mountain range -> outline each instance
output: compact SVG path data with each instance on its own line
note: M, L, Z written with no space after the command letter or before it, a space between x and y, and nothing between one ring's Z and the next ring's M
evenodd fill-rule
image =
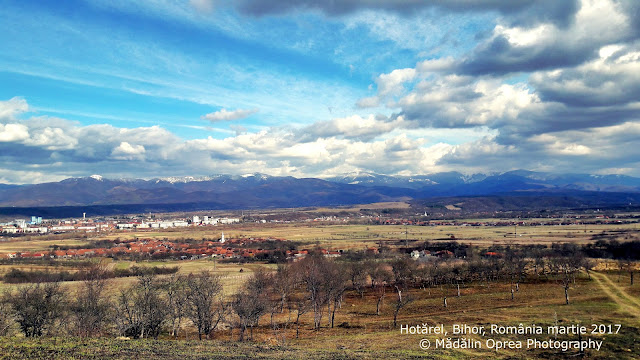
M554 197L590 193L614 193L622 204L640 199L640 178L621 175L556 174L520 170L496 174L484 174L466 175L456 172L449 172L415 176L392 176L361 172L323 179L268 176L260 173L239 176L231 175L216 175L201 177L175 177L148 179L110 179L97 175L79 178L70 178L58 182L24 185L14 185L0 184L0 207L21 207L102 206L139 205L146 209L162 204L171 208L190 209L239 209L281 207L322 206L358 204L387 201L402 201L442 197L477 196L514 194L528 196L534 194ZM595 199L603 199L603 196L590 196Z

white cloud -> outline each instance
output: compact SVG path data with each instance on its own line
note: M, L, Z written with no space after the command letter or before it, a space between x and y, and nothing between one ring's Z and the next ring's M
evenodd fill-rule
M16 142L25 140L29 138L29 132L27 127L21 124L5 124L7 125L0 124L0 142Z
M539 72L533 74L530 79L531 84L535 87L545 100L559 102L572 106L589 107L622 105L637 102L640 95L640 45L625 45L616 44L600 47L599 57L574 68L570 68Z
M397 129L405 127L407 125L402 116L392 119L381 116L370 115L366 117L362 117L358 115L352 115L347 117L334 119L327 121L320 121L299 130L297 138L301 141L312 141L318 138L337 137L341 137L368 141Z
M17 170L13 168L0 168L0 183L9 184L21 184L38 183L60 181L69 177L64 175L54 175L47 171Z
M511 25L506 21L495 26L491 38L477 46L475 50L461 62L460 69L467 74L483 75L512 73L555 69L568 66L575 66L594 57L602 46L623 42L633 37L633 21L625 11L625 5L611 0L581 0L578 10L566 24L549 21L532 25Z
M29 107L25 99L18 97L14 97L6 101L0 101L0 121L5 120L13 120L16 115L29 111Z
M111 152L111 156L115 159L122 160L127 160L142 159L144 154L145 154L145 150L144 146L140 145L132 145L127 142L122 142Z
M31 136L23 142L24 144L44 148L48 150L69 150L75 148L78 143L78 139L71 134L66 133L63 128L55 127L45 127L43 128L33 128Z
M394 70L390 73L386 74L381 74L376 80L378 87L378 92L381 96L396 95L402 92L404 88L405 83L412 81L416 75L416 70L412 68L407 68L403 69L398 69Z
M229 111L223 108L221 110L204 115L203 118L212 122L230 121L235 120L246 118L258 112L258 109L241 109Z
M534 106L539 100L524 83L510 85L494 79L482 79L453 75L448 75L441 77L426 79L421 82L409 93L399 99L395 105L400 107L408 120L415 120L427 127L448 127L452 128L461 127L484 126L494 127L517 118L523 110Z
M416 68L419 72L423 73L430 72L438 72L449 71L454 70L455 66L458 63L451 57L447 57L443 58L438 58L426 60L418 63Z

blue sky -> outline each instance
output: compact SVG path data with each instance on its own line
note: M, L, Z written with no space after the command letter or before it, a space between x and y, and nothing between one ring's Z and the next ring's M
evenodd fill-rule
M6 1L0 11L0 182L15 183L54 181L73 176L142 177L253 173L323 177L357 171L410 175L454 170L466 173L507 171L522 168L541 171L639 174L639 152L627 146L640 136L640 56L638 4L605 0L547 1L374 1L345 0L340 2L243 0L141 1Z

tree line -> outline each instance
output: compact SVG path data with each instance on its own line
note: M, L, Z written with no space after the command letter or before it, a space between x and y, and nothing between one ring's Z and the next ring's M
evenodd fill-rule
M16 284L23 283L51 282L72 281L83 281L87 280L87 276L91 276L91 271L78 271L74 272L65 270L56 271L46 270L25 270L17 268L13 268L2 276L2 280L6 283ZM179 269L177 266L170 267L164 266L154 266L150 267L144 266L134 266L126 268L118 268L111 270L104 270L102 274L103 278L129 277L156 274L157 275L170 274L177 273Z

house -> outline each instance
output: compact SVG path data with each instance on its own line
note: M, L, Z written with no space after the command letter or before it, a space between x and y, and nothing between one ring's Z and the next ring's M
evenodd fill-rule
M9 227L3 227L2 230L3 233L15 234L18 233L19 229L15 227L11 226Z
M439 258L452 258L455 256L454 253L448 250L443 250L436 252L434 255Z
M493 258L502 258L503 256L503 254L502 253L494 252L487 252L483 255L486 257Z
M74 231L75 229L76 228L72 225L56 225L58 226L53 226L51 227L51 231L57 232L70 231Z
M27 227L23 229L25 233L46 233L48 232L48 228L46 227Z
M412 251L411 256L414 260L421 262L427 262L436 259L436 257L432 255L430 251L426 250L420 250L422 251L420 251L416 250Z
M55 250L51 253L50 257L57 258L63 258L67 256L67 252L63 250Z

